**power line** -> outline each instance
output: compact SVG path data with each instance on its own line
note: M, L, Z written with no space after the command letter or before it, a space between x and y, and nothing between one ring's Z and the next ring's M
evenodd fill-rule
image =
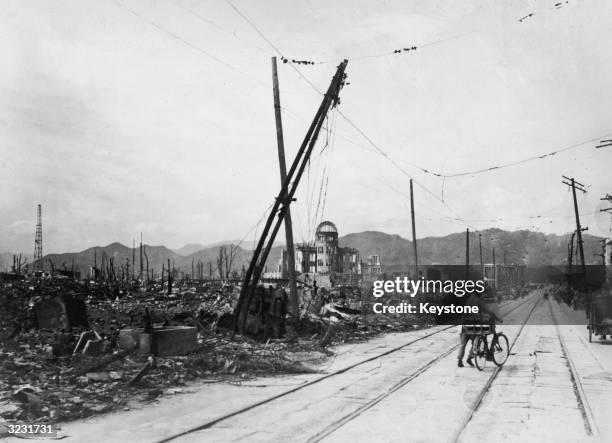
M282 58L284 58L284 56L278 47L270 40L269 40L261 30L245 15L229 0L225 0L233 10L246 21L269 46L276 51L278 55ZM305 81L321 95L324 94L308 79L292 64L289 65L298 73L298 75Z
M339 63L345 58L351 61L370 59L396 55L402 54L435 45L467 36L479 31L475 30L464 34L449 37L416 46L410 45L397 48L392 50L388 50L377 53L352 57L348 56L341 59L337 59L322 61L317 61L282 57L282 61L286 63L302 65L317 65L331 63ZM531 12L523 16L516 21L522 23L536 15L537 14ZM564 2L557 2L551 10L558 10L570 2L566 1Z
M445 174L432 170L427 169L412 163L409 164L424 173L442 178L444 179L463 176L480 174L496 170L519 165L528 162L553 156L557 154L584 146L610 134L610 133L547 153L504 164L489 167L477 170L451 174ZM418 181L399 164L384 151L357 125L350 119L339 109L337 111L343 119L349 123L375 150L378 154L382 156L404 175L411 179L423 190L445 206L455 214L456 220L467 222L467 220L460 216L443 198L439 197ZM322 95L322 93L295 65L296 63L287 63L292 60L287 59L280 49L243 13L229 0L225 0L239 16L240 15L281 58L284 62L289 64L296 72L301 79L311 86L313 90ZM417 47L410 47L399 50L366 56L362 56L362 58L382 57L387 55L413 51ZM452 37L427 44L421 46L433 45L456 38L463 37L463 36ZM309 63L297 63L298 64L314 64L313 62L305 61Z
M412 177L407 171L391 158L373 142L373 140L368 136L339 109L338 108L338 113L358 132L366 139L370 145L374 148L393 165L405 175L413 180L418 186L444 205L456 215L460 220L461 218L453 208L427 188ZM269 44L271 48L275 50L281 58L284 56L281 50L269 39L265 35L254 23L233 4L230 0L226 0L226 1L257 33ZM298 74L300 78L306 82L317 92L321 95L323 95L321 91L293 64L289 64Z
M390 50L383 51L378 53L363 55L351 56L347 56L339 59L335 59L319 61L289 58L281 56L281 60L286 64L309 65L320 65L334 63L340 63L343 59L347 59L350 61L355 61L378 58L403 54L416 51L416 50L436 45L464 37L473 33L472 31L461 35L452 36L422 44L418 46L413 45L409 45Z
M214 21L202 15L196 11L181 4L177 1L172 1L172 3L197 18L240 41L253 47L257 49L261 52L266 52L264 49L250 41L241 37L234 32L220 25Z
M214 55L183 38L177 34L167 29L155 22L145 17L126 5L122 2L115 0L112 1L121 8L127 11L134 16L148 24L168 36L182 43L195 51L200 53L231 70L235 71L244 76L247 76L261 85L266 86L268 85L256 77L236 67Z
M338 113L371 145L374 149L397 169L406 176L411 179L413 179L413 182L431 196L449 209L459 220L464 221L464 219L458 214L456 210L449 205L446 201L439 197L418 181L400 165L394 160L384 151L360 128L339 109L338 108Z
M516 161L475 170L462 172L451 174L445 174L436 171L423 168L419 166L413 165L418 168L424 173L443 178L451 178L471 175L475 175L515 166L536 160L554 156L554 155L585 146L591 143L593 143L610 134L609 132L607 134L574 144L563 148L540 155L537 155Z

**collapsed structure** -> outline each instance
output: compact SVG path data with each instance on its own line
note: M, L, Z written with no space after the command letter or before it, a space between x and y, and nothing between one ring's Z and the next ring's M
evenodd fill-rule
M362 272L362 265L359 250L351 247L340 247L338 239L338 229L332 221L323 221L317 227L315 237L311 243L295 244L295 269L297 274L307 279L313 277L319 286L328 287L333 284L345 282L350 285L358 282ZM287 250L283 250L278 263L276 275L282 278L286 278L288 274Z

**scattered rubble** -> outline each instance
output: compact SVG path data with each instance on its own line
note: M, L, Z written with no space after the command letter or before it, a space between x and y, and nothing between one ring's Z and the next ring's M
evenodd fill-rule
M261 340L232 334L232 310L241 288L226 284L176 282L173 295L168 296L163 287L150 286L147 291L135 285L107 286L97 284L82 284L65 280L13 281L0 285L0 435L2 423L43 423L67 421L113 410L129 409L139 402L155 401L159 396L180 394L189 382L229 382L275 373L311 373L316 364L332 354L324 346L350 341L364 340L383 331L413 329L413 324L397 317L361 314L360 288L340 288L331 292L301 287L300 317L289 320L295 335Z

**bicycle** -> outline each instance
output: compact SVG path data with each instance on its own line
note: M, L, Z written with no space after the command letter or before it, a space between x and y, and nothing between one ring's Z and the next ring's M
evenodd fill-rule
M473 345L474 351L474 360L477 368L482 371L486 365L486 361L493 361L499 368L505 363L509 355L509 342L506 336L501 332L496 332L494 323L490 325L474 325L466 326L466 333L475 336ZM489 344L488 335L493 335Z

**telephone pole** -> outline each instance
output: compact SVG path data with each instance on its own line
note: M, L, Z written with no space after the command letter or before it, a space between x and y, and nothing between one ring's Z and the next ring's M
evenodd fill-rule
M484 280L484 270L483 259L482 250L481 233L479 233L479 251L480 257L481 275Z
M416 238L415 219L414 203L413 192L413 180L411 177L410 182L410 193L411 215L412 230L413 250L414 254L415 272L415 279L418 278L418 265L417 242Z
M496 261L495 252L495 248L494 246L492 251L493 265L493 269L494 275L493 280L494 278L494 285L496 289L497 287L497 272Z
M466 280L469 279L469 233L469 228L467 228L466 231Z
M584 189L584 185L576 181L573 177L571 178L565 176L561 176L563 177L562 183L567 185L572 188L576 225L576 230L578 247L580 256L581 266L581 283L583 286L586 282L586 269L583 246L582 234L582 230L580 223L577 200L576 193L576 189L586 194L586 190Z
M345 82L345 71L348 60L344 59L338 66L333 78L297 153L271 209L264 227L246 272L240 294L234 309L234 318L233 331L243 333L246 323L248 310L274 241L279 230L284 221L287 211L296 191L326 117L328 111L339 103L339 93Z
M295 316L299 315L299 303L296 284L295 255L290 208L287 209L284 220L284 224L286 240L288 276L289 280L289 297L291 314ZM274 106L276 126L278 154L279 160L281 187L282 187L286 179L287 174L284 147L284 142L281 111L279 85L277 69L277 61L276 57L272 57L272 66L273 88Z

